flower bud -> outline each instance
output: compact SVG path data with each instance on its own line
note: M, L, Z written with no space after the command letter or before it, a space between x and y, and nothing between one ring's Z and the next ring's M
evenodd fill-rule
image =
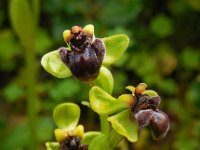
M170 125L168 116L163 112L157 109L158 110L153 111L152 118L151 116L150 124L152 128L152 130L153 136L155 140L159 140L163 139L166 135L169 129Z

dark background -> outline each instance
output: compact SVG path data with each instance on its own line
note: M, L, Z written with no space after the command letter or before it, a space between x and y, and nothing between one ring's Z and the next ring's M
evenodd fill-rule
M53 129L56 128L52 118L53 108L58 104L64 102L74 102L78 104L83 100L88 100L89 85L83 84L72 77L65 79L59 79L52 76L43 69L40 64L40 60L44 54L65 45L62 35L62 32L74 25L84 26L88 24L93 24L95 28L95 33L96 37L104 37L119 33L124 33L128 35L130 39L130 44L127 51L119 61L110 68L113 74L115 82L113 95L116 97L124 93L124 89L126 85L136 85L141 82L145 82L149 88L157 91L162 99L160 108L169 115L171 123L171 127L167 136L163 141L157 142L153 141L151 135L149 128L145 128L140 135L138 142L132 144L128 142L129 149L142 150L146 149L153 150L161 149L166 150L197 150L200 146L200 48L200 0L99 0L95 1L89 0L48 0L40 1L39 24L35 33L36 37L32 53L27 52L13 30L9 15L9 1L5 0L1 0L0 3L0 150L14 150L31 149L32 135L29 135L29 127L28 120L32 120L29 114L36 109L36 114L34 128L36 128L35 139L37 140L36 149L44 149L44 141L54 141ZM90 111L86 107L82 106L82 114L80 122L85 125L85 131L99 129L97 115ZM33 83L31 77L25 73L27 68L27 57L30 53L36 65L33 69L35 76ZM30 82L35 85L34 91L32 97L33 110L27 106L28 102L27 86ZM128 150L125 145L121 150Z

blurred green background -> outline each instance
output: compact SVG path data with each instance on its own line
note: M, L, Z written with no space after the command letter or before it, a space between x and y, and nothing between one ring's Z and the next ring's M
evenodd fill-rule
M94 1L90 0L25 0L30 6L28 11L34 12L31 17L26 13L27 9L20 9L15 5L11 5L9 0L0 0L0 92L0 150L15 150L44 149L44 141L54 141L53 129L55 128L55 124L52 119L52 112L54 107L58 104L64 102L74 102L78 104L83 100L88 100L88 94L89 86L71 78L65 79L57 79L46 72L40 65L40 60L44 54L65 45L62 35L62 32L74 25L78 25L82 26L92 23L95 27L95 33L96 37L103 37L119 33L124 33L128 35L130 39L130 44L128 50L118 62L110 68L113 74L115 80L114 93L116 97L125 92L125 85L136 85L140 82L145 82L152 89L156 90L162 98L160 109L164 111L169 115L171 122L171 127L167 136L163 141L157 142L153 141L151 135L149 128L145 128L140 135L138 142L132 144L125 141L127 149L123 146L122 150L126 150L130 149L141 150L147 149L152 150L197 150L200 146L200 33L200 0L98 0ZM81 123L85 125L86 131L99 129L98 122L98 116L85 107L80 105L82 109ZM33 37L26 33L33 21L36 25L35 26ZM21 21L17 25L12 22L13 18L12 13L19 18L25 18L26 21ZM19 26L23 29L20 34L14 27ZM20 11L25 14L19 16L15 11Z

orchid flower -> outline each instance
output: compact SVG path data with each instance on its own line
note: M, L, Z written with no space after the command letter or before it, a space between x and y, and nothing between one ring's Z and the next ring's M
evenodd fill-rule
M152 90L146 90L147 85L141 82L137 87L129 86L126 88L132 92L132 94L124 94L120 96L116 99L97 86L93 87L90 91L90 105L92 109L100 115L105 114L109 115L108 120L111 124L113 128L117 133L122 135L126 137L129 141L133 142L137 141L138 137L138 131L141 131L145 126L149 125L151 126L154 139L157 140L163 139L166 135L169 129L170 124L168 116L163 112L158 109L159 104L160 102L160 98L156 92Z
M94 26L90 24L82 28L78 26L74 26L69 30L65 30L63 33L63 38L67 45L66 47L61 47L54 51L48 53L43 56L41 63L45 70L56 77L60 78L64 78L69 77L72 75L78 79L83 82L90 82L94 80L98 77L99 73L103 72L104 70L108 70L104 66L102 70L102 65L110 65L117 61L122 55L128 47L129 39L126 35L120 34L104 38L96 38L94 34Z
M109 146L109 143L105 135L100 132L95 131L85 132L84 131L84 126L82 125L78 125L78 123L80 116L80 110L79 106L73 103L62 103L55 107L53 114L53 117L56 124L58 128L57 127L54 131L56 140L56 142L46 142L46 146L47 150L91 150L95 149L97 150L101 150L101 146L103 145L109 150L111 150ZM98 144L95 142L99 141Z

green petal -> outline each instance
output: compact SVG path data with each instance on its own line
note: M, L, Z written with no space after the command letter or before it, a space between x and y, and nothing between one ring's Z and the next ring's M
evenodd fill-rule
M64 103L59 105L54 109L53 116L55 121L58 127L64 130L73 130L76 126L80 117L80 110L79 106L73 103Z
M127 107L130 107L135 105L136 104L136 100L134 96L131 94L123 94L119 96L118 99L118 100L127 104Z
M130 141L133 142L137 141L138 133L138 128L136 120L135 121L134 117L129 110L124 110L126 111L123 111L119 113L108 118L108 121L110 121L115 131L124 136Z
M96 136L91 142L89 146L88 150L103 150L101 149L108 150L112 150L110 146L107 138L104 134L99 134L101 135Z
M70 70L62 61L59 54L59 50L55 50L55 51L50 52L46 54L42 57L41 64L45 70L56 77L60 78L64 78L69 77L72 75Z
M116 35L107 37L102 39L105 44L106 48L106 54L104 60L104 64L112 64L120 58L123 54L127 48L129 43L129 39L127 35L123 34L118 34Z
M92 132L88 132L84 133L84 134L83 138L81 142L83 143L81 144L88 144L89 145L92 140L97 136L101 134L101 132L91 131Z
M100 72L97 79L94 80L94 84L100 87L108 93L111 94L113 90L113 85L114 83L112 74L106 67L102 66L100 69Z
M90 104L92 109L99 114L113 114L113 113L118 111L122 109L124 109L128 107L126 103L119 101L113 97L97 86L94 87L90 90L89 95Z
M146 90L141 94L146 94L151 97L154 96L158 96L157 92L156 92L152 90Z
M45 143L47 150L58 150L59 148L59 143L55 142L47 142Z
M135 92L135 87L133 86L127 86L126 89L133 93Z

